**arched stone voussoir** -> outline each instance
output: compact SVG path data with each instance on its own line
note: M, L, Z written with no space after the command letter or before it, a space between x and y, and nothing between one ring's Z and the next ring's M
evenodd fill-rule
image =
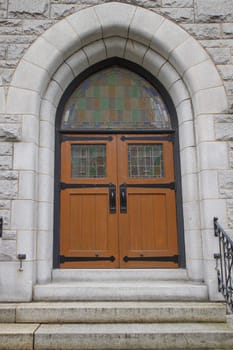
M12 80L13 85L9 90L9 95L11 88L18 88L14 92L31 88L42 97L48 78L44 72L48 72L49 80L65 61L70 66L75 75L82 71L84 66L89 66L107 58L115 56L129 59L143 66L148 59L150 50L162 56L174 69L178 76L184 80L190 95L195 96L193 103L199 103L194 110L202 109L203 102L199 102L208 91L214 88L223 86L216 68L206 52L197 41L175 23L151 11L132 5L116 2L111 2L86 8L75 13L56 23L34 42L24 55L22 61L18 66ZM199 81L199 74L192 74L191 68L208 60L208 70L211 74L208 84L204 85ZM33 69L36 74L37 80L35 86L32 88L32 78L21 79L23 71L31 72ZM73 57L78 51L83 60L82 67L75 65ZM159 79L166 88L170 83L168 78L165 84L159 70ZM221 92L222 108L226 104ZM160 70L164 72L165 63ZM205 89L199 96L201 89ZM215 111L219 111L218 105ZM153 70L149 70L154 74Z
M124 37L128 37L129 27L137 8L138 7L127 4L115 2L111 2L102 5L98 5L94 7L98 18L101 24L102 31L103 37L118 36Z
M61 52L64 58L65 59L81 48L82 45L81 40L78 34L69 22L64 19L51 27L43 33L42 38L43 38L51 44L56 47L57 50Z

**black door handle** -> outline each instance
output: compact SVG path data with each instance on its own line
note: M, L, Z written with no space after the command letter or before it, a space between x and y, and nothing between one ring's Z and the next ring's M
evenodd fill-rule
M116 186L114 184L110 183L109 186L109 212L112 213L116 213Z
M123 213L127 213L127 193L126 188L127 190L127 186L126 184L122 184L120 187L120 212Z

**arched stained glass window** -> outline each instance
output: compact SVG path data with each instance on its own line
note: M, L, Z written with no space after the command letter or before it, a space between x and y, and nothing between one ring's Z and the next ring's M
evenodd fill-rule
M98 129L111 130L160 129L171 129L171 123L168 111L166 106L157 90L146 80L137 74L127 69L117 66L113 66L102 70L94 74L82 82L76 90L72 94L65 105L61 126L63 130L93 130Z

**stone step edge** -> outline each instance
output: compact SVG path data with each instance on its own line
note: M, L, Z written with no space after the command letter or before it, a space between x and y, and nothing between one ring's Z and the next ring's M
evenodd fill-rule
M157 281L159 282L145 283L83 283L55 283L35 285L33 291L33 300L38 301L109 301L153 301L208 301L208 293L207 286L203 284L187 282L181 283L183 282L175 283Z
M88 282L99 281L110 281L114 282L119 281L125 282L132 281L159 281L157 280L166 281L173 281L180 280L187 281L188 279L187 273L186 269L54 269L52 272L52 282L67 282L72 281L81 282L90 281Z
M224 303L196 302L142 302L137 302L48 302L39 302L12 304L0 304L0 323L22 322L33 323L80 323L84 322L93 323L97 322L100 323L106 322L115 323L123 322L127 323L136 321L144 323L153 322L226 322L226 308Z
M61 325L35 324L31 325L25 324L5 324L0 327L0 350L12 349L17 350L17 349L46 350L44 349L71 350L92 349L98 350L109 349L109 342L111 342L111 349L153 349L157 348L168 349L187 349L233 349L233 327L225 324L195 324L191 323L187 324L163 324L153 323L151 324L132 324L125 327L125 324L117 324L113 325L109 324L93 325L86 324L82 325L73 324Z

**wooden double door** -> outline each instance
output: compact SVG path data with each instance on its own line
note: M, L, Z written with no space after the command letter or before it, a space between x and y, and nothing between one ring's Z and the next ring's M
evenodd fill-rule
M173 146L171 135L158 135L120 134L100 135L63 135L61 149L61 181L60 204L60 267L65 268L159 268L168 267L172 268L178 266L178 257L176 207L174 175Z

